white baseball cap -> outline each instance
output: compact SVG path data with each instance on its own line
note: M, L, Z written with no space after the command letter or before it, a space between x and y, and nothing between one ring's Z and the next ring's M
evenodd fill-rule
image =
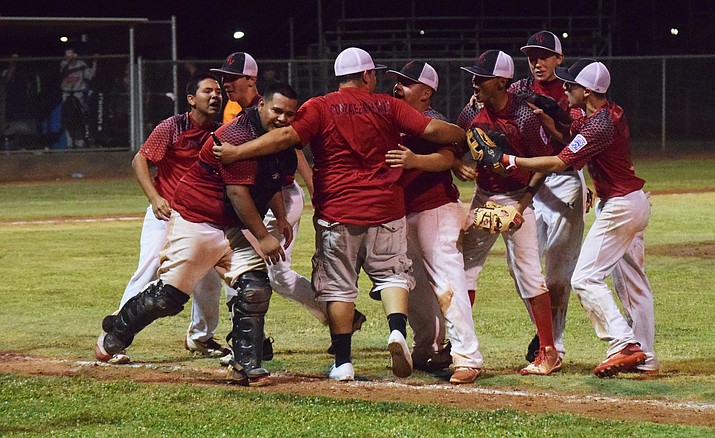
M514 65L511 56L499 50L489 50L482 53L475 61L474 65L470 67L459 67L463 70L477 76L490 78L497 77L501 77L509 79L513 78L514 74Z
M406 79L413 82L421 83L437 91L439 80L436 70L429 64L423 61L415 60L407 63L399 72L394 70L387 70L386 75L396 81L402 79Z
M576 83L584 87L599 93L606 93L609 87L611 80L610 73L604 64L593 59L581 59L568 68L561 67L555 68L555 75L560 79L566 82Z
M221 68L213 68L209 71L216 73L255 77L258 75L258 67L256 62L250 54L243 52L235 52L228 56L225 60Z
M335 76L340 76L372 70L387 68L387 66L374 63L372 58L369 53L362 49L354 47L349 47L341 52L336 58L334 66Z

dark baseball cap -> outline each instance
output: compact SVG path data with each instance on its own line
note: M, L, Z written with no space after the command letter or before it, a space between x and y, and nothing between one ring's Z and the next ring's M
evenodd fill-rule
M511 56L499 50L489 50L482 53L475 61L474 65L470 67L459 67L463 70L477 76L489 78L496 77L501 77L509 79L513 78L514 74L514 65Z
M407 79L411 81L421 83L437 91L439 80L436 70L429 64L420 60L415 60L407 63L399 72L394 70L387 70L386 72L387 76L394 80Z
M566 82L575 83L599 93L606 93L611 81L610 73L604 64L593 59L586 58L578 61L568 68L561 67L557 67L554 73L560 79Z
M229 74L241 76L247 76L256 77L258 74L258 67L254 59L250 54L243 52L235 52L228 56L225 60L221 68L214 68L210 69L211 72L223 74Z
M538 48L547 50L555 53L559 55L563 55L562 46L558 37L550 31L542 30L530 36L527 42L527 44L520 49L525 55L530 48Z

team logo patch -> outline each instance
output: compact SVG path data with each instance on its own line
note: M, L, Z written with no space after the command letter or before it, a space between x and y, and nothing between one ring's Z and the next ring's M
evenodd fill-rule
M540 132L539 132L541 140L545 143L543 144L548 144L549 140L549 138L545 131L543 126L540 127Z
M587 144L587 140L580 134L579 134L575 136L575 137L568 146L569 150L575 153L579 151L581 149Z

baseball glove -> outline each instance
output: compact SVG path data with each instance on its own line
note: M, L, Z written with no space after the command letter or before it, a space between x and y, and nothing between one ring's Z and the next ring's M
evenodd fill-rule
M542 95L529 90L517 94L518 97L532 104L541 109L549 116L556 121L565 124L570 125L573 120L567 111L566 111L559 106L556 100L548 96Z
M504 154L504 147L508 145L508 141L503 133L492 131L485 133L481 128L471 128L466 133L466 138L472 157L479 163L487 166L491 166L494 171L503 176L507 176L509 172L501 162ZM492 140L493 137L496 141Z
M475 209L474 214L474 223L476 227L484 229L490 232L490 234L501 233L517 229L521 226L524 220L521 214L512 206L497 205L491 201L487 201L483 207Z

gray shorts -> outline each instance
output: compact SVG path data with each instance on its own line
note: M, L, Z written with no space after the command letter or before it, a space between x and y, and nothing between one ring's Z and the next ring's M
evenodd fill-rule
M312 280L318 301L354 302L358 294L358 276L362 268L374 284L369 295L374 299L380 299L380 290L391 287L398 287L409 290L414 286L414 280L411 274L411 262L406 255L406 222L404 217L381 225L369 226L347 225L339 223L331 223L314 217L314 224L316 232L316 251L312 261L313 271Z

